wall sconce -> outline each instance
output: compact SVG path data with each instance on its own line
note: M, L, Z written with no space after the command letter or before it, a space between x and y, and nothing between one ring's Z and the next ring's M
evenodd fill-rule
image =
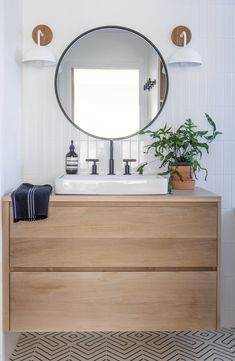
M172 64L193 65L201 65L202 61L200 56L198 52L191 47L186 45L190 42L192 36L191 33L190 29L185 26L178 26L172 31L171 38L172 42L177 46L179 47L176 51L170 58L168 62L168 64Z
M56 59L54 55L51 50L47 47L46 47L51 41L53 37L53 34L51 30L48 26L44 25L38 25L33 29L32 33L32 37L36 45L35 45L29 50L25 53L23 57L22 62L26 63L30 63L37 66L52 66L56 65Z

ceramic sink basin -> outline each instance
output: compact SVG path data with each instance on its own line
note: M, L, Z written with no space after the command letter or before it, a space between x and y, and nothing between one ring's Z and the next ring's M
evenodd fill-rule
M122 195L155 194L168 194L168 189L167 184L168 182L166 178L156 176L132 175L67 175L67 174L56 178L55 187L55 194L65 194L96 195Z

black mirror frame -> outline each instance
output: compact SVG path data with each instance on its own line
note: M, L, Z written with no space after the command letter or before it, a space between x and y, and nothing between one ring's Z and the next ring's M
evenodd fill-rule
M55 75L54 80L54 87L57 101L62 112L72 125L82 132L89 136L93 137L97 139L106 140L119 140L126 139L139 134L139 132L144 130L147 128L157 119L164 107L167 99L169 87L169 79L168 72L166 64L162 55L155 45L146 37L142 34L132 29L125 27L112 25L103 26L94 28L87 31L83 33L77 37L66 47L61 56L56 67ZM75 42L83 37L88 34L102 29L116 29L128 31L133 33L137 35L143 39L152 46L159 56L165 70L166 82L166 87L165 96L161 107L155 117L143 128L137 132L124 137L114 138L105 138L94 135L85 131L74 123L67 114L64 109L60 101L58 92L57 87L57 79L59 71L60 65L65 55L69 49Z

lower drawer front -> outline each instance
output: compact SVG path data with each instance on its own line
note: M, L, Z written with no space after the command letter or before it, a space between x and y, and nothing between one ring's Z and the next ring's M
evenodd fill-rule
M105 331L116 330L163 330L212 329L216 328L216 272L181 272L66 272L19 272L11 273L10 286L10 331L64 331L101 330Z

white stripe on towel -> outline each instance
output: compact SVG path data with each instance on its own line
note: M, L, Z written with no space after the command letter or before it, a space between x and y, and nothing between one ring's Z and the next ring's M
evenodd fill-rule
M32 203L32 192L34 188L34 187L30 189L29 189L27 197L28 205L28 216L29 220L31 220L32 222L33 218Z
M34 185L32 192L32 219L35 220L35 194L36 188Z
M30 192L31 189L30 188L27 195L27 199L28 213L28 218L29 220L31 215L30 212L30 202L29 198Z

